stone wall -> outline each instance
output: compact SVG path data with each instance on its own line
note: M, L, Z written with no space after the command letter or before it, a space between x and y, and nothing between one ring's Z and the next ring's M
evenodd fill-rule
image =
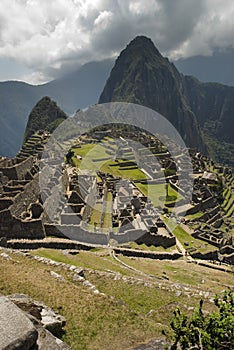
M154 245L155 246L161 246L165 248L165 249L170 247L176 244L176 238L173 236L170 237L158 234L152 234L148 232L136 240L136 243L141 244L145 244L148 246Z
M27 158L22 161L17 162L16 164L10 165L5 167L4 165L0 164L1 165L0 170L4 175L8 177L9 180L18 180L16 179L22 180L24 179L27 172L32 168L33 164L33 157L28 157L30 158Z
M182 254L178 253L162 253L148 252L129 249L119 248L114 248L115 253L117 254L121 254L125 256L130 256L155 259L161 260L166 259L170 260L174 260L178 259L182 257Z
M72 241L68 242L58 241L54 241L36 240L30 241L26 240L14 241L8 241L7 244L7 248L25 250L30 249L28 250L33 250L41 248L55 249L70 250L89 250L94 248L94 246L90 245L91 246Z
M114 239L116 241L120 244L128 242L134 241L139 237L141 236L146 232L140 229L130 229L128 230L127 230L123 233L118 233L116 234L112 232L111 231L109 235L110 239Z
M46 234L55 236L56 237L65 237L71 239L75 241L93 244L107 245L109 241L109 235L106 233L100 233L90 232L86 230L80 226L76 225L55 225L51 224L49 225L45 225Z
M190 254L192 258L196 259L207 260L212 260L214 261L218 259L218 253L217 251L214 251L210 252L203 254L199 252L192 253Z
M26 184L23 192L21 192L14 197L14 201L11 207L10 208L12 215L19 217L20 214L32 203L36 202L38 199L40 191L39 186L39 176L40 175L36 174L33 179L33 180Z
M205 200L197 204L191 208L187 211L187 215L194 214L200 211L204 211L210 208L212 208L216 206L217 204L214 198L212 197L210 197Z
M21 220L13 216L10 209L8 208L9 209L2 210L0 213L0 220L1 224L0 229L0 237L6 237L7 239L14 238L26 238L31 239L44 238L45 236L45 232L43 224L41 220L41 219L32 220L28 221Z

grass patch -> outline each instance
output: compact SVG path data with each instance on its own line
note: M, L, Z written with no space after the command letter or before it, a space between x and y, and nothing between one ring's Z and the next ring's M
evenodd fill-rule
M112 193L108 191L107 193L106 200L106 209L104 215L103 224L103 228L111 229L112 225Z
M92 214L90 220L90 225L94 227L95 227L95 226L100 228L101 219L102 213L102 203L96 203L92 211Z
M162 261L158 260L157 263L152 259L132 258L127 257L123 256L119 256L120 260L133 267L140 270L145 273L153 275L157 277L161 277L166 275L172 283L181 283L186 285L200 288L205 291L212 293L220 293L224 288L233 287L234 283L231 283L230 274L221 271L213 270L213 271L209 268L200 266L196 264L189 264L182 260L174 261Z
M112 258L110 256L108 250L96 250L96 252L91 252L81 251L76 255L67 254L65 255L62 251L50 249L40 249L32 252L33 255L37 255L54 260L60 262L73 265L80 267L87 268L102 270L111 270L125 274L128 272Z
M128 349L140 342L161 336L161 330L168 327L175 307L198 306L199 292L195 295L189 286L200 287L204 291L210 291L213 295L230 284L230 274L214 270L212 274L209 269L192 264L188 265L183 261L157 261L149 259L130 258L119 256L122 261L146 273L160 277L166 274L173 283L185 283L189 285L179 297L176 288L157 288L158 284L152 285L153 279L144 278L134 283L130 280L109 278L94 271L85 272L87 278L102 292L107 295L95 295L81 284L72 281L72 273L60 267L50 266L26 257L8 252L14 260L7 260L0 256L0 292L5 295L16 293L25 293L35 299L43 302L66 317L67 321L66 332L63 338L74 350L97 349L109 350L111 343L111 348L122 349ZM60 251L48 249L41 249L30 253L74 265L93 268L103 270L108 269L114 271L128 272L130 276L135 277L134 271L125 269L108 255L108 250L102 249L91 252L81 252L77 255L64 254ZM50 275L50 269L65 277L66 282L59 281ZM165 286L169 287L169 282L164 280ZM211 309L213 304L208 304L206 308ZM188 299L187 291L191 291Z
M121 161L115 161L111 159L111 155L107 154L108 148L107 144L107 148L100 144L85 144L78 148L73 149L75 155L72 159L76 167L83 170L89 170L93 172L100 170L106 173L109 173L115 176L120 176L120 177L133 180L146 179L146 175L137 167L132 166L128 166L129 161L119 160ZM77 159L76 156L80 156L84 159ZM123 167L126 163L126 167L124 169ZM113 152L113 159L114 157L114 149ZM104 159L109 157L109 160Z
M151 245L152 246L148 246L145 244L138 244L135 242L128 242L128 243L121 245L121 247L126 248L130 248L138 250L150 251L155 252L172 252L177 250L176 246L168 247L170 248L165 248L161 246L156 246L158 247Z
M204 213L199 211L200 212L197 212L193 214L186 215L185 217L187 220L191 220L198 219L202 216L204 215Z
M179 225L175 226L174 228L174 224L169 218L163 217L163 221L168 225L169 229L171 229L173 233L183 245L186 250L193 248L198 251L202 253L206 253L212 251L217 250L217 248L199 239L194 238Z
M24 293L35 299L43 302L66 317L67 323L65 328L66 332L63 338L74 350L110 349L110 346L119 349L125 349L138 342L159 334L158 326L149 318L139 316L127 306L125 306L117 301L101 295L95 295L82 285L71 282L65 272L60 269L55 267L51 268L41 263L19 256L14 258L14 262L0 259L1 266L0 275L0 290L2 294ZM50 277L50 269L64 275L66 282L62 282ZM124 289L124 282L120 288ZM99 277L99 281L103 280L103 279Z
M172 188L170 184L168 186L168 195L166 198L166 191L165 184L145 184L137 183L135 184L139 189L145 196L149 197L155 207L162 207L167 203L174 203L179 200L183 199L183 196L177 192Z
M127 165L130 162L126 161L117 162L111 161L107 161L101 166L100 170L104 172L112 174L114 176L118 176L126 179L135 180L141 180L146 179L146 175L139 168L127 166ZM125 169L123 167L124 162L126 165Z

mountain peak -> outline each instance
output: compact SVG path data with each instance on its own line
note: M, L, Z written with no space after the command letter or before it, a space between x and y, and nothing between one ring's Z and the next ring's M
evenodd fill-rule
M141 35L140 36L136 36L127 46L126 49L133 50L131 49L139 50L142 52L146 51L147 52L154 52L152 53L159 55L161 58L162 56L156 47L151 39L145 36Z
M142 105L150 108L160 113L174 125L180 133L184 140L187 146L197 148L204 152L205 149L196 118L187 102L187 100L183 93L183 80L182 76L177 70L174 65L170 63L168 59L162 56L155 46L151 39L144 36L136 36L120 54L112 70L109 78L99 99L99 103L114 102L130 102Z
M140 61L145 62L150 62L154 61L154 64L158 65L165 64L166 59L164 58L156 47L151 39L145 36L137 36L132 40L120 54L116 62L125 62L125 64L130 64L131 62L135 62L135 63Z
M67 115L58 107L56 103L47 96L45 96L39 100L32 110L29 116L25 132L24 138L24 142L35 132L42 129L51 132L58 126L60 122L67 118Z

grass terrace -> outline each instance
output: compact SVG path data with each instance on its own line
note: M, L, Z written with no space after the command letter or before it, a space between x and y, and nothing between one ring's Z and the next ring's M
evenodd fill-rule
M193 250L193 252L198 251L202 253L208 253L208 252L217 250L217 248L210 244L199 239L192 237L190 233L189 233L180 225L175 226L171 219L168 218L163 216L162 218L163 220L172 231L173 233L183 245L185 249L189 251Z
M173 203L182 199L183 199L183 196L172 188L170 184L168 186L168 196L166 196L166 193L165 184L145 184L137 183L135 184L144 195L149 197L155 207L163 207L165 203L166 204Z

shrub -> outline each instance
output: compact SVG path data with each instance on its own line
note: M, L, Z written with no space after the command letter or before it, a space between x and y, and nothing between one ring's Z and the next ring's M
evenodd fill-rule
M173 345L171 346L171 350L179 349L186 350L193 350L197 349L202 350L234 350L234 300L232 290L226 291L221 296L216 296L214 301L217 308L217 311L211 313L205 316L202 309L203 305L203 300L201 300L198 309L194 311L194 312L190 318L178 309L174 310L174 316L170 324L173 331L175 340Z

